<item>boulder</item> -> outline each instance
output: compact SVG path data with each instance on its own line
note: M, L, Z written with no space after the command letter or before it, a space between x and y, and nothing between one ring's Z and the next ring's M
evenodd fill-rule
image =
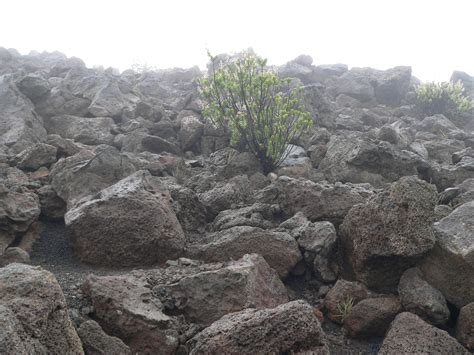
M17 162L17 167L21 169L28 170L36 170L43 166L48 167L56 161L57 152L57 148L51 145L42 143L36 143L23 151L16 156L15 159Z
M461 308L457 321L456 326L456 338L467 348L474 351L474 301L468 304Z
M55 134L47 135L47 143L57 148L57 158L68 157L76 154L86 147L86 146L79 143L74 142L74 140L70 139L63 138L59 135Z
M177 155L181 154L180 153L180 149L174 144L163 138L156 136L150 135L146 135L142 140L141 145L147 150L151 152L156 154L166 152Z
M86 355L104 355L108 354L123 355L131 355L132 353L129 347L124 344L119 338L107 335L102 329L98 323L92 320L89 320L81 324L78 330L78 334L82 342L83 347Z
M360 204L353 207L346 216L340 228L342 246L347 261L351 267L357 279L371 288L382 291L395 291L402 273L422 258L435 245L435 237L432 225L435 218L434 209L437 202L437 193L435 187L415 177L405 177L392 184L390 188L379 193L364 204Z
M13 82L13 80L9 75L0 76L0 143L10 148L14 154L19 153L33 144L46 141L46 131L43 126L43 121L34 111L34 106L18 89Z
M184 246L184 234L170 203L171 198L167 189L159 180L146 171L139 171L94 195L86 197L66 213L65 220L67 231L70 236L76 254L81 261L98 265L118 265L122 266L149 265L176 258L182 253Z
M203 232L207 219L207 211L205 206L200 202L196 193L192 190L183 186L176 184L165 182L173 201L172 205L178 219L184 231L189 233Z
M301 254L297 243L294 238L285 232L264 230L256 227L242 226L236 226L220 232L210 233L202 240L197 244L188 245L187 253L192 258L203 260L207 262L212 262L237 259L248 253L257 253L263 256L269 265L276 270L281 278L285 278L289 273L301 259Z
M259 202L271 204L279 204L282 210L287 217L291 217L298 212L302 212L309 220L314 221L328 220L338 225L353 205L365 202L368 195L372 193L370 190L366 190L364 186L354 186L338 183L334 184L322 183L315 183L309 180L303 179L296 179L283 176L277 179L275 183L268 186L261 190L257 198Z
M368 298L370 294L369 290L362 284L358 282L347 281L342 279L339 279L326 295L324 301L324 306L328 312L328 316L332 321L343 324L342 323L346 315L341 311L344 304L350 304L352 307L364 299Z
M375 98L375 93L374 88L369 77L366 72L366 68L353 68L336 79L334 90L337 95L343 94L364 102L374 100Z
M187 322L191 321L206 327L226 314L252 307L260 308L273 307L288 302L288 297L284 286L278 277L261 256L254 254L245 256L239 260L225 263L205 264L187 259L180 259L172 263L165 269L141 270L118 276L89 276L83 286L84 293L92 303L94 310L93 316L108 334L120 337L130 348L132 352L166 354L173 354L178 346L178 338L186 338Z
M47 80L41 76L36 74L28 74L17 81L16 84L19 90L27 97L34 102L49 93L51 89L51 86Z
M4 251L3 255L0 255L0 267L6 266L6 265L14 263L18 263L29 264L30 262L30 257L28 253L24 250L18 247L9 247Z
M434 224L434 228L436 232L436 244L432 251L427 255L421 263L420 267L428 283L439 290L447 300L455 305L459 308L469 303L474 302L474 269L474 244L472 240L474 233L474 201L470 201L458 207L449 215Z
M61 159L53 166L50 173L51 185L59 197L65 201L70 209L78 200L88 195L94 194L136 171L135 167L129 161L125 156L119 153L117 149L111 146L102 145L90 150L82 150L73 156Z
M337 241L337 237L335 228L333 224L328 221L311 223L300 211L296 215L279 225L282 228L289 229L291 234L297 241L299 247L303 254L304 260L307 266L316 276L316 277L324 282L334 282L337 277L337 270L332 264Z
M437 326L446 324L450 316L450 312L445 299L441 292L433 287L424 280L422 272L417 268L412 268L405 271L400 280L398 291L400 299L404 309L409 312L416 314L424 320Z
M329 354L324 333L312 307L304 301L299 300L287 303L271 309L248 309L227 315L218 320L191 339L188 343L191 348L190 354L211 354L224 353L228 354L273 353L277 354L295 352L302 353L306 351L321 354Z
M355 338L366 338L376 336L384 336L390 325L398 313L400 313L402 308L399 300L395 297L378 297L376 298L370 298L362 300L353 307L349 314L344 320L344 328L346 329L349 336Z
M198 194L199 199L209 212L212 217L216 216L219 212L230 209L235 208L246 199L249 198L250 190L250 183L247 177L245 175L235 177L227 182L222 182L205 192Z
M275 220L277 219L279 212L279 205L270 205L262 203L255 203L255 204L237 209L224 210L217 215L212 224L212 231L220 231L238 226L244 226L257 227L263 229L268 229L275 226Z
M39 199L35 193L26 191L24 192L16 192L14 188L10 189L0 183L0 255L12 243L19 234L27 232L30 227L37 219L40 213Z
M174 354L178 346L179 328L179 323L176 317L168 316L162 312L163 307L159 300L154 299L150 287L144 278L132 275L98 277L90 274L83 286L83 291L86 297L91 301L94 311L94 317L103 329L109 334L123 340L130 348L133 353L143 353Z
M411 78L411 67L403 66L398 67L392 68L385 71L376 71L375 96L378 103L386 105L395 106L399 106L405 97L409 89Z
M324 158L319 165L320 170L329 181L337 181L357 183L370 183L377 187L382 187L385 183L395 181L404 176L418 174L418 167L424 163L419 155L406 150L401 150L388 142L384 141L376 143L365 137L347 136L332 136L327 146L327 150Z
M444 354L463 354L468 355L467 350L445 331L437 328L425 322L416 315L408 312L405 312L398 315L392 323L379 351L380 355L398 354L416 354L420 353L427 354L435 353Z
M91 99L90 105L88 109L91 114L96 117L119 117L127 110L132 111L137 103L140 99L128 90L126 90L126 85L115 80L110 80L100 87L96 93Z
M40 268L22 264L14 263L0 269L0 327L2 331L0 335L0 352L6 354L62 354L65 350L69 354L84 354L82 349L81 342L68 316L66 301L60 287L55 278L51 273Z
M62 221L66 212L66 204L57 194L51 185L46 185L37 190L37 192L41 209L41 216L49 220L54 221Z
M89 145L108 144L112 143L114 138L112 131L115 125L113 119L109 117L80 117L69 115L62 115L58 116L54 116L49 118L45 118L45 127L49 134L57 134L64 138L72 139L78 142Z
M180 122L180 129L178 133L178 139L180 143L181 149L184 151L192 150L196 151L196 145L201 139L203 133L203 129L204 125L199 119L194 116L188 116L182 118Z
M73 95L64 85L60 84L59 86L52 87L50 92L40 98L35 99L35 109L42 117L46 118L63 115L70 115L78 117L84 117L90 115L88 108L91 102L90 99Z

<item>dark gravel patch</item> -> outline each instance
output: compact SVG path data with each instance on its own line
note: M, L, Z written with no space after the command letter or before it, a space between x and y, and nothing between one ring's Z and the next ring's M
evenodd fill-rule
M92 274L104 276L107 275L116 275L128 272L131 269L116 269L95 267L80 263L74 256L69 238L66 235L64 223L43 222L39 238L34 242L30 256L32 265L38 265L53 273L58 281L62 289L69 307L79 309L82 307L81 286L86 279L88 275Z

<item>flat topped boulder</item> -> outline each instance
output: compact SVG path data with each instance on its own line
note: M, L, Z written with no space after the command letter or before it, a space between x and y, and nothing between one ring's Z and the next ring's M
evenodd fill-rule
M329 352L325 343L325 335L312 307L304 301L298 300L269 309L246 309L240 312L226 315L198 334L188 343L192 347L191 354L248 354L252 353L263 354L277 354L291 352L305 351L309 353L328 354Z
M237 226L218 232L210 233L204 238L200 244L188 245L188 254L190 257L211 262L230 260L239 258L248 253L257 253L263 256L270 266L275 269L282 278L285 278L289 273L302 258L297 242L293 237L284 231L278 231L264 230L258 227L242 226Z
M434 225L437 241L435 247L427 256L423 261L420 266L428 282L442 292L448 301L459 307L463 306L474 301L474 200L463 204L455 209L452 213L439 221Z
M164 262L170 259L174 259L180 256L184 247L184 234L170 203L171 198L167 189L157 178L152 177L148 171L139 171L105 189L78 202L75 207L68 211L65 216L66 228L71 238L76 255L83 262L99 265L122 266L150 265Z

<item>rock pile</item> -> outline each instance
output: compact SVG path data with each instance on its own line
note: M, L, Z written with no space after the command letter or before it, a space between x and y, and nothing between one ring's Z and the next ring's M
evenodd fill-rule
M14 50L0 48L0 329L0 353L84 354L351 353L467 353L474 350L474 110L455 117L439 115L421 117L414 105L414 89L418 82L407 66L383 71L342 65L314 65L310 56L301 56L277 69L279 74L303 85L305 106L314 119L314 127L289 146L290 154L276 171L265 176L256 157L230 147L229 131L212 126L202 115L202 104L195 79L204 74L197 68L133 72L87 68L81 60L54 53L21 55ZM455 71L452 79L464 81L467 96L474 97L473 76ZM65 254L55 260L55 252L37 257L39 244L48 242L48 249ZM60 231L64 222L65 233L51 234L49 228ZM69 256L69 243L72 251L67 266L60 263Z

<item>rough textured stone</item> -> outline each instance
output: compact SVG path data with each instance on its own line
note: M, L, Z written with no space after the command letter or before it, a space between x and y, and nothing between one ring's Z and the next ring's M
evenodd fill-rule
M330 181L337 181L357 183L369 183L375 186L382 186L387 182L392 182L397 180L404 176L418 174L417 168L423 164L423 162L420 156L407 150L403 150L385 141L375 143L367 137L360 137L351 135L347 136L334 135L327 144L327 150L324 158L319 165L319 169L323 172L326 178Z
M474 350L474 302L468 304L461 308L457 322L456 327L456 338L466 347L471 350Z
M107 335L102 329L98 323L92 320L90 320L82 323L78 330L78 334L81 340L86 355L106 355L110 354L119 355L132 355L130 348L127 346L118 338Z
M75 252L81 261L94 264L131 266L132 265L150 265L179 257L184 247L184 234L170 203L171 199L166 187L162 184L147 171L139 171L94 195L81 200L75 207L67 212L65 216L66 227L72 241Z
M273 353L277 354L289 352L312 351L319 354L329 353L325 345L325 335L311 306L303 301L295 301L270 309L247 309L237 313L226 315L195 336L189 343L191 349L191 354L199 354L224 353L228 354L267 353Z
M165 315L162 311L162 306L159 300L153 300L150 289L147 285L146 280L132 275L118 276L98 277L90 275L83 286L84 293L91 301L94 308L94 316L97 321L107 333L120 338L129 346L133 353L146 353L173 354L178 347L179 325L177 318Z
M383 355L396 354L429 354L433 353L446 354L469 354L465 348L461 345L445 331L441 330L430 325L417 316L411 313L405 312L398 315L392 323L379 351L379 354Z
M37 219L40 213L39 199L38 199L37 195L31 192L17 192L13 189L15 188L9 189L4 185L0 184L0 255L14 240L18 233L25 233Z
M266 308L288 302L288 297L284 286L278 277L261 256L254 254L245 256L239 260L225 263L205 264L187 259L180 259L164 269L157 269L134 271L126 275L98 277L90 275L83 287L84 292L94 307L94 317L108 334L120 337L130 347L133 352L166 354L175 353L179 339L187 329L186 322L191 321L206 327L228 313L235 312L249 307Z
M181 119L180 125L180 129L178 133L178 137L181 147L182 151L192 150L202 137L204 124L199 121L200 120L193 116L189 116Z
M357 189L345 184L339 184L315 183L309 180L284 177L279 177L275 183L263 189L258 197L259 202L274 204L279 204L283 212L289 217L300 211L311 221L315 221L328 220L338 225L353 205L365 202L366 195L372 192L362 189Z
M450 316L450 312L445 299L441 292L434 288L424 280L422 272L417 268L412 268L405 271L400 280L398 291L402 304L405 310L418 315L420 317L426 321L436 325L442 325L447 322Z
M20 263L29 264L30 262L30 257L28 253L24 250L18 247L9 247L4 251L3 256L1 253L0 256L0 267L2 267L12 263Z
M58 221L63 220L64 216L66 212L66 203L58 196L53 188L49 185L44 185L46 186L41 187L37 192L39 199L41 210L41 215L45 218L54 221Z
M0 323L2 331L0 335L0 352L6 354L62 354L66 349L69 354L83 354L81 342L68 316L66 303L61 288L52 274L38 267L14 263L0 269Z
M329 291L326 296L324 300L324 305L328 312L328 317L335 322L342 323L343 319L340 310L341 305L345 302L352 300L353 305L355 305L362 300L368 298L370 293L368 289L362 284L358 282L353 282L339 279L333 287Z
M73 156L59 160L53 167L50 172L51 184L58 196L67 202L68 208L73 207L76 202L87 195L94 194L136 171L135 167L131 163L124 155L122 155L113 147L105 145L101 145L92 150L83 150Z
M49 167L52 163L56 162L57 148L51 145L42 143L38 143L29 147L16 156L16 160L18 161L17 166L18 168L28 170L36 170L43 166Z
M43 127L43 123L42 118L35 114L33 105L16 87L11 77L6 74L0 77L0 144L3 144L10 148L15 154L19 153L34 143L44 142L46 139L46 131Z
M188 246L188 255L192 258L196 258L208 262L212 262L237 259L248 253L257 253L263 256L269 265L279 273L280 277L285 278L288 274L301 259L301 254L295 239L287 233L276 231L263 230L257 227L241 226L236 226L223 231L209 234L198 244Z
M469 303L474 302L474 269L474 245L473 241L474 231L474 201L470 201L458 207L448 216L435 223L434 227L436 232L436 244L434 248L426 257L420 265L427 282L442 292L448 301L454 304L459 308Z
M218 231L227 229L238 226L245 226L256 227L264 229L268 229L275 226L275 220L280 211L278 205L271 205L260 203L255 203L253 205L236 209L226 210L219 213L214 220L212 224L212 228L214 231Z
M375 336L383 336L398 313L400 313L402 308L399 300L395 297L378 297L376 298L370 298L362 300L353 307L350 313L344 320L344 327L350 336L356 338L365 338Z
M157 136L147 135L142 140L142 144L145 149L151 151L149 152L158 153L167 152L173 154L179 155L180 151L178 147L174 144L163 138Z
M337 276L337 272L331 262L335 250L337 239L336 231L332 223L328 222L317 222L311 223L300 211L296 215L282 223L280 227L292 230L291 235L296 239L304 257L304 260L309 269L315 273L316 277L325 282L332 282L336 280Z
M435 218L434 211L437 201L436 187L414 177L405 177L394 183L388 189L378 194L366 203L354 206L347 215L340 229L342 243L347 260L352 268L357 279L369 287L383 291L395 290L401 276L406 269L412 266L424 256L435 245L435 235L431 226Z
M113 135L111 132L114 127L114 122L112 118L108 117L96 117L92 118L84 117L80 117L69 115L61 115L45 119L45 127L49 134L57 134L64 138L72 139L78 142L91 145L106 144L111 144L113 141Z

